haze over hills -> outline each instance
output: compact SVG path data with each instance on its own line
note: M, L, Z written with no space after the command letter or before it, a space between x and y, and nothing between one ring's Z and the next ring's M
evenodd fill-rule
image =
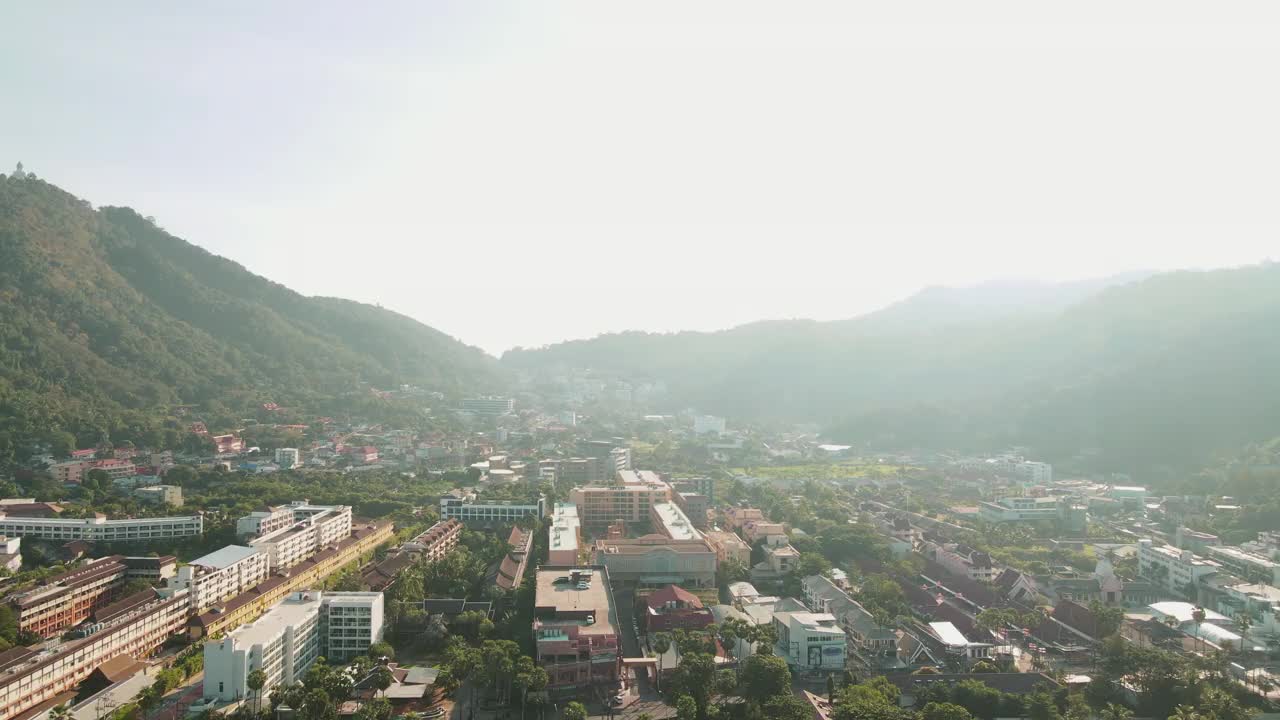
M670 409L689 407L742 419L824 422L831 439L879 446L989 449L1012 444L1029 445L1048 458L1060 458L1093 448L1101 464L1122 469L1138 464L1180 467L1280 432L1280 406L1272 400L1280 389L1280 340L1268 328L1280 327L1280 265L1268 264L1227 270L1165 273L1130 282L1124 277L1087 286L1069 285L1018 305L972 299L1000 291L930 290L877 313L841 322L785 321L752 324L717 333L622 333L505 354L502 361L509 367L539 374L587 368L602 375L663 380L669 389Z
M171 235L128 208L94 208L45 181L0 177L0 383L0 444L21 442L63 429L90 443L106 432L116 441L163 431L163 415L174 405L191 404L210 421L232 421L268 402L320 411L359 408L370 400L370 388L393 388L405 383L452 394L500 386L500 371L492 358L414 320L380 308L335 298L305 297Z

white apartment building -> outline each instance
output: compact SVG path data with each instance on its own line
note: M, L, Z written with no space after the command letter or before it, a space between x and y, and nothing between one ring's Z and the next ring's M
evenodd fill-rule
M325 644L324 657L335 662L345 662L357 656L367 654L371 645L383 639L385 619L384 614L384 600L382 592L332 592L324 594L321 605L322 637Z
M453 490L440 497L440 518L445 519L456 519L466 524L493 525L511 524L523 518L531 516L541 518L546 515L546 497L540 495L536 503L529 504L504 501L493 503L478 502L476 493Z
M242 537L262 535L276 531L289 526L293 523L294 516L291 508L287 506L267 507L261 510L255 511L237 520L237 535Z
M203 532L203 515L148 518L108 519L102 516L81 519L61 518L7 517L0 507L0 534L9 537L28 537L67 542L73 540L84 540L90 542L144 542L163 539L197 536Z
M301 524L281 529L253 539L249 542L249 546L265 554L268 559L270 569L274 571L284 570L301 562L313 554L318 549L316 528L310 525Z
M1210 546L1204 548L1205 555L1212 560L1219 563L1228 571L1252 582L1258 582L1270 585L1280 585L1280 564L1265 556L1252 553L1230 546Z
M793 671L808 672L838 672L844 670L847 650L846 633L840 628L834 615L827 613L797 612L776 612L773 616L773 622L778 638L775 653L784 658Z
M351 534L352 515L350 506L335 506L313 505L304 500L291 502L288 506L270 507L249 514L237 520L237 535L264 537L288 528L306 525L314 528L316 549L342 540Z
M255 621L241 626L220 640L209 640L205 646L205 698L226 702L253 697L246 681L250 673L261 668L267 676L264 694L274 687L298 682L318 657L343 662L367 651L370 645L382 638L384 621L382 593L356 593L303 591L293 593Z
M674 503L667 502L653 504L650 511L650 519L655 531L673 539L681 540L701 538L702 534L697 530L681 508Z
M293 513L293 524L250 540L249 545L264 552L271 561L271 570L283 570L298 564L323 548L335 545L351 536L351 508L345 505L306 505L296 503L288 507Z
M577 565L579 561L579 549L581 545L581 534L580 523L576 506L568 503L556 503L553 508L551 525L548 530L549 536L549 551L547 565Z
M1187 550L1181 550L1169 545L1154 545L1151 539L1141 539L1138 543L1139 572L1142 576L1159 582L1173 592L1181 595L1190 583L1197 582L1203 577L1221 571L1221 566L1217 562L1200 557Z
M1039 521L1052 521L1060 518L1060 500L1054 497L1007 497L991 502L981 502L979 508L981 520L992 523Z
M1052 464L1036 461L1023 461L1013 466L1013 474L1029 483L1038 485L1051 483L1053 478Z
M270 561L267 554L254 547L230 545L195 560L179 568L176 575L168 580L166 587L168 591L187 590L190 594L192 613L200 613L230 597L250 588L267 579L270 573Z
M264 694L276 687L300 682L306 671L321 654L319 609L320 592L294 592L255 621L242 625L219 640L207 640L204 650L204 698L227 702L252 697L247 682L249 673L261 669L266 675Z
M274 455L275 463L283 469L290 469L301 465L301 457L299 449L295 448L276 448Z

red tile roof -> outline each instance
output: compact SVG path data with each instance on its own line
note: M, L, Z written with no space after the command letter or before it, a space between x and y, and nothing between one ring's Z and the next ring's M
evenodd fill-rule
M687 607L701 609L703 605L700 599L695 595L684 589L674 585L668 585L648 595L645 603L651 608L657 608L669 602L677 602Z

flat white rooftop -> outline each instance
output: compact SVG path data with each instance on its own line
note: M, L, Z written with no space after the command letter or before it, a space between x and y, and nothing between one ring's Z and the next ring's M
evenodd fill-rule
M1192 603L1179 601L1165 601L1152 604L1149 607L1155 614L1168 617L1172 617L1179 623L1185 623L1194 622L1193 613L1196 608ZM1205 622L1221 622L1229 620L1226 616L1206 608L1205 613Z
M944 644L951 646L964 647L970 644L969 640L950 622L932 622L928 624L934 633Z
M228 545L193 561L189 564L196 566L210 567L220 569L230 566L259 552L257 548L234 545Z
M807 631L844 635L844 631L837 625L835 615L828 613L797 612L779 612L774 615L780 619L790 618Z
M663 503L655 503L652 508L664 527L665 533L674 539L684 540L700 538L701 534L693 526L690 520L680 508L673 503L665 502Z
M1275 568L1278 564L1266 557L1247 552L1230 546L1212 546L1205 549L1206 553L1213 556L1227 558L1262 568Z
M363 607L372 605L382 596L382 592L364 591L325 592L320 599L322 603L328 605Z
M254 645L268 643L288 627L300 624L313 614L318 613L322 596L320 592L292 593L255 621L242 625L227 636L232 639L237 647L250 647Z

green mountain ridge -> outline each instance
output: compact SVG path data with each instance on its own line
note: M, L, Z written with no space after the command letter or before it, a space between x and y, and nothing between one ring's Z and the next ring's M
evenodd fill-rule
M1133 472L1180 472L1217 454L1280 435L1280 340L1271 329L1280 326L1280 265L1266 264L1228 270L1171 272L1103 287L1058 307L1049 301L1014 313L979 314L953 323L883 321L900 310L837 322L787 321L754 324L715 333L619 334L505 354L501 360L511 368L536 373L588 368L602 375L663 380L670 391L665 411L690 407L743 420L822 422L833 440L889 448L988 450L1021 444L1050 459L1063 460L1088 450L1100 467Z
M377 411L368 389L410 384L449 395L502 387L502 371L490 357L412 319L387 310L337 298L305 297L169 234L129 208L98 209L44 181L0 177L0 400L0 455L40 440L50 432L71 432L82 442L152 439L175 424L164 416L174 405L189 404L210 420L249 417L265 402L317 412Z

